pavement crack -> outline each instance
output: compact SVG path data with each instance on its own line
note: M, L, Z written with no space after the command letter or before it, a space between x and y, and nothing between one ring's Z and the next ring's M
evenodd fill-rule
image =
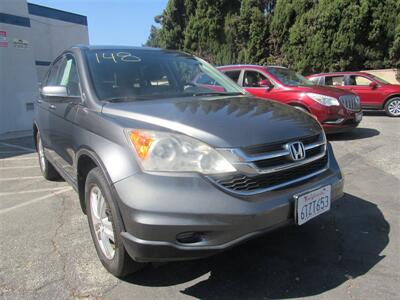
M53 244L54 253L60 257L62 264L62 278L57 281L63 281L71 297L76 298L76 292L74 288L70 286L66 277L67 273L67 260L65 256L62 252L56 240L60 232L60 231L65 224L66 204L66 199L67 199L66 195L65 195L60 194L55 197L63 199L62 200L61 205L61 212L60 212L58 217L59 223L56 228L52 237L51 240L52 246Z

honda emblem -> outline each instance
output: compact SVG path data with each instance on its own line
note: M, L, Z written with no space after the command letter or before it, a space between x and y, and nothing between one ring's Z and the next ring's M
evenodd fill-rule
M306 155L305 148L303 143L299 141L295 141L297 142L294 142L286 144L286 149L289 151L290 157L293 161L297 161L302 160L304 159Z

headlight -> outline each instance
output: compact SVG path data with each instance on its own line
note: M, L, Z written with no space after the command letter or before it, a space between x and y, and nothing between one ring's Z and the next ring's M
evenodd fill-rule
M339 106L340 104L338 100L336 98L320 94L312 93L307 93L307 95L315 101L325 106Z
M181 134L169 133L155 131L141 130L126 130L127 137L132 144L136 152L139 161L143 169L147 171L174 172L197 172L205 174L213 174L229 172L233 172L237 170L219 153L208 145L197 140Z

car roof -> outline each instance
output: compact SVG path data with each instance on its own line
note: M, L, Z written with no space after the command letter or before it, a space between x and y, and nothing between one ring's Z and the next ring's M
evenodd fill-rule
M269 65L265 65L247 64L234 64L232 65L225 65L219 66L216 68L223 69L234 69L247 68L260 69L264 69L268 67L282 68L286 69L286 67L282 66Z
M90 50L110 50L114 49L133 50L142 50L160 52L178 53L187 55L192 56L191 54L182 51L176 50L172 50L159 48L147 47L132 46L120 45L96 45L76 44L78 45L74 45L69 49Z
M344 72L333 72L321 73L309 75L308 77L317 77L331 75L365 75L370 76L370 74L366 72L356 71L348 71Z

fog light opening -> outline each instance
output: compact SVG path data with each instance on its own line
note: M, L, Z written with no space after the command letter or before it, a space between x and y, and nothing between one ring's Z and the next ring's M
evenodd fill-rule
M189 244L201 242L204 238L204 233L198 232L184 232L179 234L178 234L176 239L177 239L178 242L184 244Z
M340 119L331 120L327 120L323 123L328 124L339 124L343 122L344 120L344 118L338 118Z

